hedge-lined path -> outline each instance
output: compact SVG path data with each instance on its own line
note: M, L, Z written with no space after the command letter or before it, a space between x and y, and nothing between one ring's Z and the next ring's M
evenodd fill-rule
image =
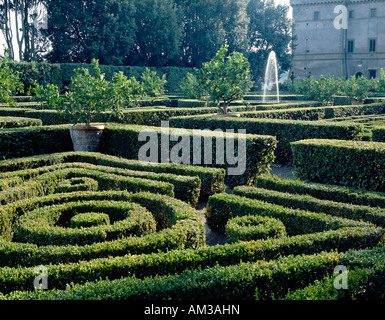
M206 244L210 246L218 245L224 245L227 241L226 235L222 232L216 231L211 230L206 223L206 219L204 214L204 210L207 206L207 202L199 201L196 207L196 210L201 212L201 221L205 228L206 232ZM292 179L297 179L295 174L294 169L291 165L281 165L271 164L271 174L276 175L283 178ZM231 194L232 190L228 188L225 192Z

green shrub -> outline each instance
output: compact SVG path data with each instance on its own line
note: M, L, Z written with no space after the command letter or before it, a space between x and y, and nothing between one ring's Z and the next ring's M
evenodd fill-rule
M353 99L359 101L363 101L368 98L368 94L371 89L376 87L376 79L367 79L366 77L362 76L357 77L355 76L351 76L350 78L344 81L342 81L341 86L341 90L343 95L347 96L348 98Z
M321 200L311 196L302 194L298 195L290 193L285 193L272 190L250 187L245 187L243 186L234 188L234 194L244 197L255 199L288 207L315 212L323 212L328 214L356 220L362 220L367 221L382 227L385 227L385 209L375 208L359 205L354 205L347 203L343 203L325 200Z
M303 95L306 100L315 100L320 101L326 104L333 103L335 94L339 92L340 88L340 81L336 80L331 74L326 77L321 74L318 79L312 75L308 79L298 80L295 81L293 86L292 86L295 92Z
M347 271L348 283L348 288L343 290L337 290L334 285L335 279L335 275L329 275L320 280L317 280L312 284L304 288L298 289L293 292L288 293L282 300L372 300L384 299L383 289L385 278L385 272L384 265L375 261L383 261L383 256L384 252L383 248L377 248L370 250L350 251L340 254L340 264L350 266Z
M83 177L74 178L76 177L68 179L58 183L57 187L55 189L55 193L64 193L78 191L96 191L99 189L99 185L97 181L91 178ZM4 177L6 175L0 175L0 176Z
M29 62L10 62L9 65L12 70L19 73L21 82L23 83L23 90L24 94L27 94L31 85L36 81L42 85L53 84L62 87L62 77L60 65L56 64L41 63Z
M10 68L14 71L19 71L21 76L20 78L24 85L24 89L26 94L35 79L40 85L53 84L57 86L63 90L70 85L75 69L83 68L92 69L91 64L72 63L54 64L42 63L10 62ZM148 68L152 71L156 71L161 78L164 74L167 79L167 83L165 87L166 91L170 93L176 93L180 92L180 84L182 80L188 72L192 72L193 68L165 67L160 68ZM112 66L100 65L102 72L106 74L106 79L110 81L114 73L122 71L127 77L134 77L139 78L142 73L146 71L146 67L128 66Z
M375 142L344 141L330 140L316 140L305 140L292 143L294 158L293 163L295 167L297 175L300 179L321 183L326 183L334 185L339 185L375 191L385 191L385 143Z
M310 107L291 108L286 110L284 109L261 111L250 111L241 113L241 117L248 118L257 118L280 119L312 121L316 121L326 119L342 118L359 115L364 115L381 114L385 113L385 103L376 103L376 104L345 106Z
M250 80L251 77L250 64L243 54L235 51L229 54L228 53L229 46L224 44L218 51L213 59L203 64L201 68L197 70L197 78L198 86L202 88L203 94L208 96L209 100L218 106L220 113L227 114L229 104L233 101L241 99L250 90L253 85L253 81Z
M321 213L317 213L304 210L290 208L257 200L235 195L221 194L217 194L210 197L207 208L206 216L209 227L213 229L224 230L229 219L239 216L256 215L264 216L278 219L282 221L285 226L287 234L291 236L304 233L320 232L331 229L336 229L348 226L368 226L372 224L352 220Z
M77 162L89 164L82 166L92 168L92 163L107 172L116 171L122 174L143 177L143 175L150 179L165 181L173 184L176 195L187 202L192 203L196 201L199 184L199 179L201 182L201 190L200 197L204 199L211 195L219 192L223 192L225 187L224 183L225 171L222 169L196 166L169 164L144 164L137 160L129 160L99 153L79 152L68 152L56 154L45 155L0 161L0 172L39 168L44 166L57 165L62 164L71 168L71 163ZM7 179L11 178L12 173L6 173ZM34 171L35 173L42 172L43 169ZM150 172L159 174L157 175L149 174ZM100 167L114 167L111 169ZM23 174L20 171L18 175ZM123 171L118 169L124 169Z
M245 241L256 240L271 237L281 237L286 235L285 227L279 220L266 217L256 216L245 216L241 217L237 217L230 219L226 225L225 230L227 238L227 242L231 243L239 241Z
M0 262L0 266L35 266L39 264L60 264L107 257L141 254L155 252L164 252L175 249L197 248L203 245L205 240L205 230L196 211L187 204L179 200L162 195L147 193L130 194L125 191L100 191L98 192L77 192L66 194L57 194L41 197L33 197L3 206L0 212L1 222L12 223L25 213L35 210L44 210L45 207L87 201L107 201L111 203L117 202L136 203L151 212L157 224L157 232L141 237L131 237L95 243L88 245L66 245L60 246L52 244L45 246L38 246L34 244L12 242L2 233ZM12 229L17 227L12 225L7 227Z
M132 236L142 236L150 234L156 230L156 223L151 213L140 206L136 204L116 201L112 203L108 201L84 201L50 206L33 210L23 215L18 221L18 225L14 241L22 243L36 244L40 246L46 246L53 243L58 246L67 245L88 245L99 242L111 241L117 239L126 238ZM84 228L67 228L68 224L72 222L74 214L94 212L93 210L106 214L112 222L111 224L91 226Z
M30 194L41 195L52 193L61 187L61 181L73 178L90 178L97 181L99 190L127 190L134 192L146 191L163 194L170 196L174 196L174 187L171 183L135 177L136 176L127 176L104 172L100 170L82 167L78 168L73 167L65 168L62 167L61 170L51 171L55 168L48 168L48 172L44 173L44 171L27 172L27 174L31 174L31 178L24 183L0 192L0 202L3 204L22 199ZM33 175L37 175L35 178Z
M73 228L88 228L94 226L106 225L110 225L110 219L108 214L96 212L90 212L86 213L83 213L74 215L71 219L70 222L70 227Z
M10 66L10 64L7 60L0 58L0 102L15 105L15 101L12 97L20 92L24 89L22 87L23 85L19 78L20 73L13 70Z
M316 198L330 201L346 203L350 203L355 205L385 208L385 193L371 192L365 190L339 186L306 182L298 179L297 180L287 179L271 175L261 175L256 178L254 186L260 188L279 191L280 192L302 195L309 195Z
M141 255L134 258L130 255L124 255L120 257L101 258L73 263L50 265L50 284L52 288L64 289L69 282L83 283L87 281L97 281L101 277L107 277L111 280L133 274L138 278L143 278L156 275L160 276L182 272L187 269L198 269L202 267L209 268L218 265L225 266L236 265L245 261L259 263L263 260L269 260L278 259L282 256L304 254L310 255L335 248L346 250L350 248L365 248L374 244L380 239L382 233L380 229L346 228L344 229L328 231L316 234L302 235L291 237L281 237L277 239L271 239L246 242L240 242L223 246L204 247L192 249L176 250ZM10 291L8 288L28 290L28 285L35 276L32 272L33 268L8 268L0 268L0 281L4 292ZM284 281L281 282L286 285Z
M385 142L385 127L374 127L372 131L372 137L373 141L378 142Z
M69 151L73 150L72 141L68 130L68 126L63 125L61 126L29 127L21 129L16 128L3 130L0 131L0 159L5 159L29 156L40 154L44 154Z
M231 137L230 135L226 136L226 131L222 134L210 131L186 130L183 132L176 133L188 141L189 150L185 151L188 157L187 162L182 164L193 164L195 157L200 154L200 156L195 163L212 167L225 168L236 167L236 165L228 163L229 156L237 156L240 149L240 137L235 131L234 140L234 154L229 154L229 146L227 137ZM259 174L267 171L269 164L273 161L276 144L275 138L268 136L246 135L246 159L245 172L240 175L226 175L226 182L231 186L250 183ZM157 127L129 126L111 126L105 130L101 143L101 149L104 153L121 156L130 159L138 159L139 152L145 143L139 141L139 134L144 131L150 131L155 134L160 143L162 129ZM212 157L212 164L205 164L205 148L207 139L212 140ZM216 155L216 148L219 148L219 138L223 137L224 149L224 154ZM169 150L166 151L172 151L179 143L179 141L170 141ZM158 161L161 162L161 148L158 149ZM194 144L199 138L200 142L200 148L195 147ZM219 160L222 155L225 164L221 164ZM174 130L170 129L170 135L172 135ZM243 156L241 153L239 156L241 161ZM130 148L124 148L124 146L130 146Z
M27 127L28 126L42 126L42 121L39 119L29 118L9 117L0 117L0 129L7 128Z
M35 169L28 169L16 172L0 173L0 177L7 179L19 177L26 181L29 179L34 178L48 172L63 170L69 173L69 178L63 181L59 181L55 189L56 193L79 191L96 191L99 189L105 189L109 187L113 187L111 182L106 183L108 175L111 174L111 179L115 179L115 187L118 185L116 181L130 177L156 181L165 182L174 185L175 197L195 206L199 198L201 183L199 177L194 176L184 176L166 173L159 173L122 169L113 165L111 167L86 163L69 162L71 163L62 163ZM83 173L88 176L76 177ZM129 186L120 182L121 187ZM150 182L150 185L154 186L154 182ZM94 179L98 178L99 182Z
M201 116L178 117L169 119L171 127L179 128L202 129L207 129L211 130L220 129L224 130L231 129L237 130L240 128L245 129L248 134L275 136L278 141L277 147L275 154L277 163L281 163L292 160L292 153L290 143L294 141L313 138L318 138L348 140L360 140L363 135L363 126L360 124L356 124L313 121L303 121L268 119L236 118L215 117L207 115Z
M145 299L152 300L189 300L193 299L212 300L233 300L256 299L260 300L275 299L285 297L288 292L310 285L317 279L323 278L331 272L335 266L343 263L345 255L334 252L323 252L318 254L283 257L273 261L244 262L236 265L228 266L217 266L200 270L187 270L180 274L141 279L129 277L111 281L107 280L72 285L63 290L58 290L26 292L15 292L2 298L4 299L15 300L73 300L77 299L84 300L92 300L107 297L113 300ZM377 259L383 258L383 247L379 250L365 250ZM377 276L383 277L383 266L377 267L371 260L370 267L378 268ZM366 263L356 261L348 264L352 268ZM358 256L364 250L351 252L350 257ZM376 286L377 294L381 294L381 288Z

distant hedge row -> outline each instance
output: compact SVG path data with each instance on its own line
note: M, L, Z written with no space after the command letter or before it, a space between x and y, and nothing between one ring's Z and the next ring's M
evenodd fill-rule
M249 118L256 118L279 119L302 120L318 121L324 119L342 118L347 117L361 115L385 114L385 103L377 103L375 104L356 105L344 106L311 107L292 108L285 110L280 109L276 110L256 111L242 112L240 117Z
M59 64L37 63L33 62L29 63L25 62L10 62L10 67L14 70L20 72L20 78L25 87L25 92L26 94L33 80L35 80L42 85L49 84L53 84L63 89L70 84L71 78L74 74L73 70L80 68L88 68L92 73L92 68L90 64L69 63L63 64ZM168 84L167 82L166 89L168 93L175 93L179 92L181 82L188 72L193 73L193 68L168 67L156 68L151 67L150 69L157 72L160 76L166 73ZM107 80L111 80L114 73L122 71L124 73L129 77L135 77L139 79L142 73L145 71L146 67L130 66L112 66L102 65L100 67L102 72L105 73Z
M121 119L116 119L109 113L101 114L94 118L93 122L115 122L129 124L157 126L161 126L161 121L166 121L172 117L189 116L205 114L213 114L218 112L218 108L210 106L206 107L204 104L197 100L175 100L166 99L154 101L160 104L146 107L133 108L123 111ZM68 119L65 119L58 111L43 109L39 104L25 103L20 103L15 107L0 107L0 117L3 116L36 118L41 120L44 125L55 125L68 123ZM297 103L295 104L287 105L243 104L230 106L228 111L235 112L239 112L288 108L292 106L298 108L302 106L308 106L310 103ZM174 104L179 106L175 108Z
M230 129L237 130L241 128L246 130L248 134L267 135L276 137L278 141L277 148L275 154L277 164L292 160L291 142L306 139L316 138L325 139L354 140L360 140L363 135L363 128L361 124L314 121L287 120L273 119L236 118L234 117L217 117L210 115L201 115L199 116L178 117L170 118L170 126L176 128L209 129L214 130L218 128L223 130Z

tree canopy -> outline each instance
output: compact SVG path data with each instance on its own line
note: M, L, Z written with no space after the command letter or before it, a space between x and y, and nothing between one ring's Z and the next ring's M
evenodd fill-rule
M291 21L287 18L288 7L274 4L273 0L91 0L2 0L0 4L4 12L0 19L5 21L12 16L12 10L20 10L22 2L29 7L29 20L25 18L25 37L29 44L26 48L27 54L23 54L22 60L34 60L43 58L52 63L90 63L94 57L102 64L121 65L134 65L154 67L174 66L185 67L201 67L203 63L210 60L223 45L228 45L230 52L236 51L244 54L250 61L253 78L257 80L262 76L268 54L272 50L276 51L281 68L286 70L290 67L291 59L290 49L292 44L291 29ZM38 33L34 33L33 12L36 5L45 5L48 19L47 28ZM49 54L33 54L42 42L47 47L47 40L50 44ZM11 36L7 23L1 23L0 27L5 35Z

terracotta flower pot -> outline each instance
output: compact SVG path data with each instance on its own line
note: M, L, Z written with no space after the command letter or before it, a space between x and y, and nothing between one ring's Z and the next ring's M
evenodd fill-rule
M84 125L74 125L69 127L70 134L73 143L74 151L81 151L94 152L98 150L104 127L103 125L97 125L88 127Z

